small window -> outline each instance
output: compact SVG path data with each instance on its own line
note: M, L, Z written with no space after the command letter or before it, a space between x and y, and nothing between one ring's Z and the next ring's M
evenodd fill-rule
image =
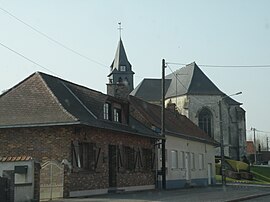
M135 154L136 154L134 148L133 148L126 146L124 148L125 167L126 169L130 171L133 171L135 168L136 159L134 158L136 157Z
M109 103L105 103L104 106L103 110L104 108L103 112L104 110L104 119L107 120L111 120L111 105Z
M178 154L176 150L172 150L171 153L171 168L174 169L178 168Z
M204 155L203 154L199 154L199 169L202 170L204 169Z
M126 71L126 66L120 66L120 71Z
M195 154L193 153L191 153L191 169L193 169L194 171L195 167Z
M114 109L114 121L117 122L121 123L121 109L115 108Z
M79 168L85 170L93 171L95 168L96 161L95 160L95 155L96 155L94 147L95 147L95 145L94 143L84 142L79 143L76 141L74 141L73 144L73 156L72 161L74 169L75 168Z
M184 169L185 167L186 169L185 160L185 155L184 151L181 151L180 154L180 163L179 167Z

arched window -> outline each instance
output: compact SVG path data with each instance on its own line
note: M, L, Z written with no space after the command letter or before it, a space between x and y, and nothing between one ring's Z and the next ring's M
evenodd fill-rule
M201 129L211 137L212 137L212 115L211 111L206 108L203 108L199 113L199 117L198 115L199 121L198 119L199 126Z

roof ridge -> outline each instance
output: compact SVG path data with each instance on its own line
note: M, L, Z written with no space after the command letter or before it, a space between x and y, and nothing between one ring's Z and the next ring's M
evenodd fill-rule
M78 118L76 117L72 114L68 112L58 99L56 95L55 95L47 84L43 77L42 78L42 74L45 74L41 72L37 72L34 74L37 74L41 79L41 80L44 84L49 93L52 95L53 99L57 100L56 101L56 102L61 110L70 117L75 120L78 121ZM48 75L47 73L46 75ZM56 76L55 78L57 78Z
M97 118L97 116L89 109L88 108L76 95L62 80L61 82L63 85L72 95L82 106L85 110L86 108L86 111L90 113L92 117L93 116L96 120Z

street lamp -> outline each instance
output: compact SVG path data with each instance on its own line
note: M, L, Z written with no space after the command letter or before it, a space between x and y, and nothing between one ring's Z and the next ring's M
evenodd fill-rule
M218 102L219 108L220 125L220 147L221 163L221 168L222 182L222 186L224 187L226 183L225 172L225 162L224 149L224 145L223 128L223 123L222 118L221 105L223 101L225 98L237 95L242 94L242 92L237 92L237 93L229 95L223 96L222 97Z

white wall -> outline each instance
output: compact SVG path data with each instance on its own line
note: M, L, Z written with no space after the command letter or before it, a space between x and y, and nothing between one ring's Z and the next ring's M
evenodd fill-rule
M204 181L208 179L208 164L210 163L212 172L211 176L212 180L215 176L215 150L214 146L199 142L193 141L188 140L177 137L171 136L166 136L166 152L167 182L174 182L175 186L186 184L191 184L191 186L194 182L198 182L203 179ZM203 168L199 161L200 155L203 156ZM177 156L177 163L171 158ZM159 169L161 166L161 158L159 158ZM190 155L190 160L188 164L187 160L188 155ZM192 156L194 156L194 161L192 159ZM161 156L159 153L159 157ZM194 163L194 167L192 164ZM174 154L177 153L177 155ZM189 164L189 166L186 165Z
M241 107L229 106L222 101L221 106L223 125L224 149L225 155L235 159L240 158L245 154L246 146L246 129L245 116L243 113L243 118L239 120L239 113L236 112L236 109ZM210 95L212 96L204 95L185 95L175 98L166 99L166 103L170 102L176 103L179 113L186 116L193 122L198 126L198 112L204 107L211 111L213 116L212 129L212 135L216 141L220 142L220 124L219 107L218 102L223 98L219 95ZM215 154L220 156L220 150L218 147Z
M0 162L0 176L3 176L3 171L8 170L14 170L15 168L15 166L23 166L27 165L28 167L27 172L24 176L24 174L19 174L15 173L15 188L14 192L15 198L15 202L22 202L28 200L33 199L34 195L34 161L19 161L15 162Z

